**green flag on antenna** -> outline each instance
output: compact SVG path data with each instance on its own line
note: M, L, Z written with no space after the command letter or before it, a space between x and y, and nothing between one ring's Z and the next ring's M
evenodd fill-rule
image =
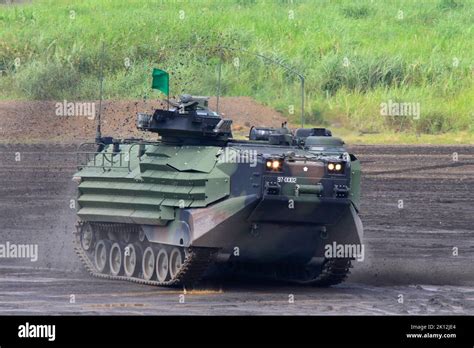
M162 70L155 68L154 67L152 75L153 76L152 85L152 89L157 89L164 93L164 94L169 95L169 74L166 72Z

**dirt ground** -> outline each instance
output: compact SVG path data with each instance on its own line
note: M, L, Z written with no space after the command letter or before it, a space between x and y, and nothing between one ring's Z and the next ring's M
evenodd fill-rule
M94 140L96 129L96 120L84 109L75 111L75 115L67 116L61 116L67 113L67 102L66 106L66 113L63 112L64 101L0 101L0 142L5 144L18 143L28 144L44 142L68 144L72 142L76 143ZM138 112L152 113L158 106L166 106L157 100L140 101L104 101L102 105L102 129L103 135L109 135L117 138L138 137L144 137L150 139L156 139L156 134L145 134L136 130L135 119ZM247 97L220 97L220 111L225 117L233 120L234 134L247 135L251 125L279 126L286 120L282 115L270 108L264 106ZM216 99L211 97L209 104L212 109L216 109ZM92 101L94 105L94 109L98 114L99 106L99 101Z
M297 314L333 315L350 314L474 314L474 237L473 223L474 209L474 147L357 146L350 149L362 160L363 170L361 214L365 229L366 260L355 264L348 281L332 288L316 288L239 280L217 280L203 283L199 290L187 292L184 303L179 303L182 289L165 289L91 278L83 271L72 249L72 233L75 221L74 208L71 203L75 196L75 188L71 178L75 168L75 145L31 145L12 144L0 146L0 243L38 244L38 260L34 262L22 259L0 259L0 314L151 314L155 315L188 314ZM294 303L289 303L290 295L294 295ZM403 200L403 209L399 208L399 200ZM457 153L457 161L453 161L453 153Z

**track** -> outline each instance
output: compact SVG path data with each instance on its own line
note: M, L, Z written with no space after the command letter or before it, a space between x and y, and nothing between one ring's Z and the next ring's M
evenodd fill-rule
M326 289L235 279L214 281L202 284L201 289L185 292L181 289L159 289L126 282L115 282L91 278L83 269L73 252L74 208L74 184L70 179L75 169L74 146L55 147L48 145L2 145L0 151L0 243L38 244L38 259L35 263L26 259L0 258L0 314L52 314L69 313L94 314L98 313L121 314L449 314L474 313L474 275L471 268L474 258L474 233L472 225L474 213L474 147L445 147L361 146L351 149L363 161L363 186L362 218L365 228L366 260L355 263L347 283ZM398 303L401 294L405 302ZM288 300L293 295L294 303Z
M215 250L208 248L186 248L186 256L177 274L169 280L161 281L153 280L135 276L116 275L106 274L103 272L99 272L92 261L92 257L81 247L80 232L83 223L78 223L75 235L75 245L74 249L79 258L89 274L97 278L111 280L118 280L127 281L139 284L154 286L163 286L167 287L188 286L198 282L212 260ZM124 249L125 245L121 245L120 250ZM151 246L151 242L147 245Z
M214 262L218 250L210 248L180 248L184 258L178 272L174 275L166 275L160 280L155 280L155 270L159 269L156 255L163 251L163 255L169 255L170 249L180 250L178 248L157 243L151 243L146 240L139 240L135 239L134 243L124 240L124 236L139 235L137 229L126 224L100 224L77 221L74 236L74 250L84 267L91 276L102 279L111 280L127 281L143 285L167 287L187 287L192 289L198 286L204 275ZM272 277L275 272L279 273L277 279L291 283L304 285L325 286L335 285L344 281L349 273L352 261L348 259L332 259L324 262L321 268L317 267L317 275L311 274L311 270L302 271L301 266L296 266L296 270L280 269L275 266L263 270L263 274L253 274L258 278ZM84 228L94 228L96 237L100 239L95 241L95 245L102 245L106 243L110 246L116 245L116 255L119 254L117 261L115 273L111 272L113 268L110 260L106 269L98 269L96 251L91 245L88 251L84 249L82 241L82 232ZM141 262L134 265L134 271L127 275L124 269L124 257L122 251L135 245L140 249L138 260L142 261L145 257L143 251L151 250L153 260L148 279L144 276L145 272ZM166 266L166 274L172 274ZM166 265L168 265L168 256L166 257ZM106 255L111 255L109 250ZM108 236L114 236L113 240ZM310 272L309 276L305 272Z

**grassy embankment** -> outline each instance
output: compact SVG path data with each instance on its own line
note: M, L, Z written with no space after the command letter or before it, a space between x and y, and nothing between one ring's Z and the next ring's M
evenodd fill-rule
M155 66L170 71L172 94L184 92L215 95L220 45L244 48L294 66L306 76L305 117L308 123L327 126L357 142L395 142L474 143L474 61L474 2L458 0L406 1L280 1L115 1L40 1L18 5L0 5L0 69L5 70L0 78L0 99L96 99L98 92L97 82L101 60L105 63L105 98L130 99L157 96L157 92L150 92L150 69ZM299 81L295 76L244 53L226 50L223 54L223 78L222 91L224 95L248 95L287 114L293 124L297 124L300 112ZM381 115L381 104L390 102L419 103L420 117ZM101 40L106 43L105 53L101 53Z

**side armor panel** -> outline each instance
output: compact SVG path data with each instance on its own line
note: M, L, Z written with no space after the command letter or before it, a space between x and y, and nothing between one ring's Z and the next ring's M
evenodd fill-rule
M121 154L131 162L123 162L121 167L111 165L118 161L119 154L114 155L112 160L102 164L102 159L96 159L103 155L97 153L95 162L102 165L95 166L92 161L75 175L81 178L78 201L79 207L78 214L83 220L110 222L165 225L169 221L175 219L175 209L205 207L214 202L229 195L230 189L230 180L229 176L216 167L217 155L221 147L209 146L173 146L161 145L147 145L145 154L138 159L138 146L121 145ZM108 159L112 158L109 148L109 155Z

